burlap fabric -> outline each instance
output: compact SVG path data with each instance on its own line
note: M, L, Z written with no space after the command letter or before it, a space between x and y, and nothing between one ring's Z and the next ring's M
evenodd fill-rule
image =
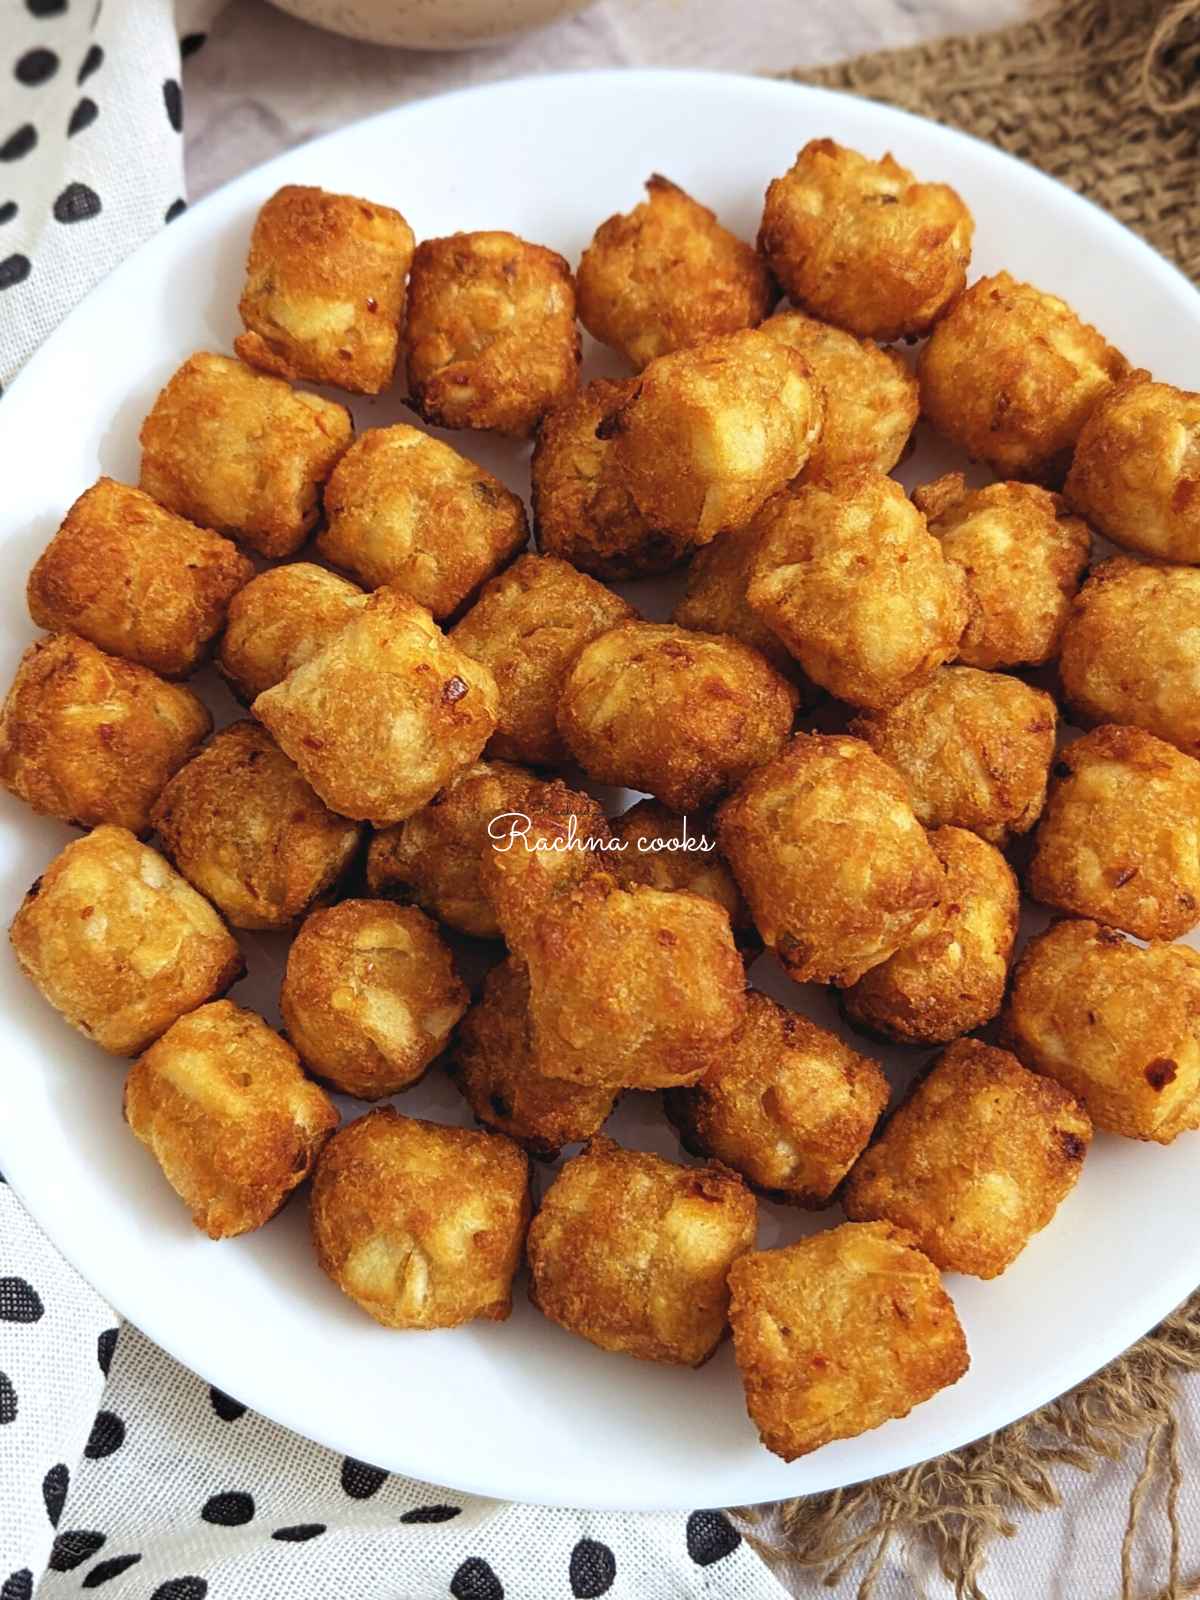
M786 74L796 80L866 95L961 128L1041 168L1108 209L1200 282L1200 0L1078 0L1006 30L861 57L835 66ZM1131 1451L1141 1456L1122 1551L1122 1590L1125 1600L1138 1596L1132 1573L1133 1538L1143 1518L1159 1515L1170 1533L1168 1586L1154 1591L1154 1600L1178 1600L1200 1593L1200 1552L1190 1552L1191 1572L1180 1549L1177 1505L1184 1467L1179 1455L1175 1412L1179 1377L1200 1371L1200 1290L1192 1299L1110 1366L1044 1409L983 1441L913 1469L846 1490L791 1502L769 1518L748 1511L741 1514L770 1555L785 1547L790 1562L819 1572L832 1583L856 1574L861 1600L870 1600L892 1543L912 1539L927 1541L962 1600L984 1600L986 1548L992 1538L1013 1533L1012 1513L1057 1508L1056 1468L1088 1468Z

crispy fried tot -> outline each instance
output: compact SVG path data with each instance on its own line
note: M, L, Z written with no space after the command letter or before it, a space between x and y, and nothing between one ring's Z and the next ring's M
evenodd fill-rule
M367 597L356 585L314 564L301 562L276 567L260 574L233 598L218 653L217 666L236 696L248 705L318 653L366 602Z

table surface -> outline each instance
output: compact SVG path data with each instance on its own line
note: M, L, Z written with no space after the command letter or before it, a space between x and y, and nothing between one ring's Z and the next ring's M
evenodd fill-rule
M213 23L208 42L185 66L188 191L193 200L249 167L322 132L394 105L462 86L533 73L615 65L695 66L747 72L779 71L952 33L1004 25L1031 14L1033 0L737 0L601 0L576 17L491 48L458 53L407 53L340 39L300 23L259 0L234 0ZM1017 1536L994 1546L985 1582L990 1600L1076 1600L1083 1594L1103 1600L1120 1594L1119 1554L1131 1484L1140 1461L1129 1459L1088 1475L1061 1467L1055 1475L1065 1503L1062 1512L1017 1518ZM880 1581L875 1600L909 1600L916 1590L935 1600L949 1600L952 1590L923 1553L896 1551ZM1164 1582L1167 1553L1165 1524L1150 1506L1135 1556L1136 1592L1152 1593ZM1200 1475L1186 1475L1180 1504L1185 1576L1200 1563ZM1180 1419L1184 1460L1200 1461L1200 1379L1186 1389ZM828 1590L808 1576L782 1571L797 1596L851 1596L853 1581Z

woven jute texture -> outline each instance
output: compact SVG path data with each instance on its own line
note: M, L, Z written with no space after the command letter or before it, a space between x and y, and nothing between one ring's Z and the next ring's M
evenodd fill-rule
M862 57L824 69L793 71L787 77L876 98L963 129L1033 164L1110 210L1200 282L1200 0L1076 0L1007 30ZM1200 1373L1200 1290L1186 1304L1111 1365L1053 1404L988 1438L926 1464L853 1488L791 1502L769 1513L742 1511L742 1526L768 1557L781 1555L835 1583L856 1576L860 1600L874 1594L888 1552L897 1541L925 1541L961 1600L986 1600L985 1567L988 1541L1014 1532L1013 1513L1058 1508L1057 1468L1084 1469L1133 1453L1139 1464L1120 1555L1122 1600L1179 1600L1200 1594L1200 1553L1180 1549L1178 1503L1185 1468L1178 1447L1177 1382L1186 1373ZM1145 1518L1161 1517L1170 1533L1168 1583L1141 1597L1133 1579L1133 1540Z

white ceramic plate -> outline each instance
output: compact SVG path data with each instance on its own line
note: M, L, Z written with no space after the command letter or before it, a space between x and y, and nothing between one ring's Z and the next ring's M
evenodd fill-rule
M786 1466L761 1448L747 1419L729 1345L699 1373L661 1368L604 1354L546 1322L525 1303L523 1284L510 1322L431 1334L400 1334L379 1329L326 1281L309 1253L303 1196L257 1235L217 1245L203 1239L120 1119L122 1068L65 1027L20 977L6 947L0 957L0 1166L53 1240L113 1305L188 1366L263 1413L352 1456L448 1486L514 1499L590 1507L657 1508L735 1504L808 1493L910 1465L1009 1422L1086 1377L1180 1301L1200 1279L1200 1167L1194 1135L1166 1149L1099 1137L1075 1195L999 1281L949 1280L970 1341L971 1373L906 1419ZM0 405L7 585L0 599L0 680L6 682L32 631L23 606L23 577L72 500L102 472L136 483L138 426L160 385L193 348L230 348L248 230L258 205L283 182L316 183L400 206L420 237L479 227L507 227L576 258L599 220L634 203L647 173L661 170L697 194L745 237L754 237L764 187L809 137L830 135L873 154L889 149L919 174L956 185L979 221L973 272L1006 268L1066 297L1130 356L1165 379L1194 386L1200 367L1200 299L1180 275L1107 215L987 146L875 104L767 81L700 73L602 73L507 83L397 110L324 138L243 177L177 221L97 288L46 344ZM0 913L5 918L69 833L0 795ZM234 996L274 1017L283 941L244 935L251 973ZM629 1096L609 1128L621 1141L679 1155L652 1096ZM437 1073L403 1100L406 1111L465 1122L457 1092ZM762 1243L781 1243L838 1219L763 1206ZM461 434L453 440L524 489L524 451ZM798 990L769 970L757 981L837 1027L823 992ZM952 464L945 450L927 442L903 472L909 484ZM360 428L405 416L395 397L353 406ZM223 721L234 715L232 701L214 686Z

